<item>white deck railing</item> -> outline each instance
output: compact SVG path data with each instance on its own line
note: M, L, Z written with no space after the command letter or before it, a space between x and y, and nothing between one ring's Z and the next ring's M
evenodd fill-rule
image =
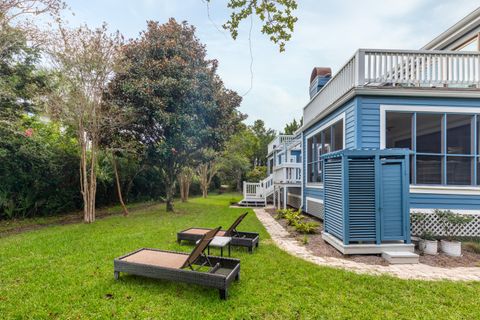
M263 199L267 196L272 192L274 187L273 182L273 175L271 175L266 178L258 183L243 182L243 193L244 199Z
M332 78L317 94L304 109L304 123L310 122L319 112L324 110L339 99L354 87L413 87L480 88L480 52L429 51L425 50L388 50L360 49L355 54Z
M276 148L281 145L287 144L294 140L295 136L293 135L278 135L269 143L268 148L268 154L269 154Z
M279 165L274 168L273 179L273 183L288 184L297 184L301 183L302 175L302 163L293 163L289 162L287 163L283 163Z

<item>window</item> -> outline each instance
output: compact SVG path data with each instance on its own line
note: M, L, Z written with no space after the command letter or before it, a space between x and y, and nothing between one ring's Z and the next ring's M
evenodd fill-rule
M307 139L307 182L312 183L321 183L322 181L323 164L321 160L322 155L335 151L343 149L343 127L344 129L343 120L339 120L332 125L315 134Z
M400 113L388 112L386 116L386 127L387 133L386 148L407 148L411 149L412 143L412 121L413 113Z
M386 115L385 138L385 144L387 148L408 148L413 151L410 161L411 168L410 179L412 184L441 185L480 185L480 178L478 173L480 169L480 161L479 146L475 147L475 142L480 143L480 115L445 113L407 112L387 111ZM477 131L477 137L473 136Z

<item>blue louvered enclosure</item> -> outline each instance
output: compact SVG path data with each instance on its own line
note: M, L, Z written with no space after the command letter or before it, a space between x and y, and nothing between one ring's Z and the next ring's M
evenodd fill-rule
M409 151L402 149L364 149L360 150L344 150L324 155L323 160L324 202L324 232L335 237L340 240L346 245L353 244L379 244L393 242L410 243L409 198Z

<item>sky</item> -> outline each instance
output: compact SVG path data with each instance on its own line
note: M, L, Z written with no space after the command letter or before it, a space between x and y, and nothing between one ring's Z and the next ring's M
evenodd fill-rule
M285 52L280 53L277 46L260 32L260 20L252 19L253 27L249 38L251 20L243 21L237 40L232 40L230 35L220 27L228 18L230 12L226 5L227 0L210 0L209 7L204 0L66 0L75 15L66 17L73 26L84 22L91 27L99 26L105 21L112 31L119 30L127 39L136 38L146 27L146 20L154 20L164 23L171 17L195 25L198 38L206 45L208 57L219 60L219 74L228 88L236 91L244 97L239 111L248 115L246 122L250 124L257 119L263 119L268 127L281 131L287 123L302 116L302 111L309 99L308 93L310 73L314 67L331 67L334 74L359 48L396 49L418 49L479 6L479 0L298 0L298 8L294 13L298 18L291 41L287 43Z

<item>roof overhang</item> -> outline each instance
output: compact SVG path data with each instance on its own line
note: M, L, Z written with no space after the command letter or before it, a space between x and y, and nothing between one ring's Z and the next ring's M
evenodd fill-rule
M384 96L407 97L419 97L442 98L473 98L480 99L480 90L476 88L396 88L374 87L357 87L350 90L339 99L323 110L317 110L317 116L307 123L304 124L298 131L303 132L328 115L344 105L350 100L357 96Z
M480 33L480 7L479 7L468 15L455 24L451 27L435 38L423 47L420 49L427 50L456 50L462 47L465 42L467 42Z

